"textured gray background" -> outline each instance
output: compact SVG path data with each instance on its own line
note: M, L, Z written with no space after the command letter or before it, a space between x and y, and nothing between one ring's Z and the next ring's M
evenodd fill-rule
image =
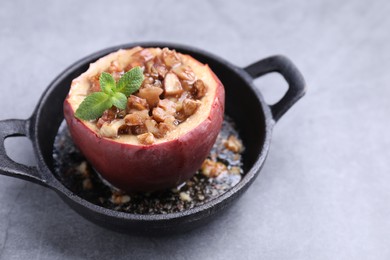
M91 53L109 46L136 41L166 41L192 45L216 54L239 66L244 66L272 54L285 54L293 60L305 76L309 87L307 95L294 106L278 123L274 131L272 146L261 175L237 204L218 221L191 233L165 238L140 237L115 233L96 226L81 218L64 204L54 192L36 185L8 177L0 176L0 259L160 259L390 259L390 176L389 172L390 138L389 134L390 118L390 1L162 1L27 1L0 0L0 119L15 118L28 118L41 94L52 79L73 62ZM279 77L268 76L256 82L269 102L278 100L287 86ZM8 154L19 161L30 164L34 161L31 147L27 140L7 139Z

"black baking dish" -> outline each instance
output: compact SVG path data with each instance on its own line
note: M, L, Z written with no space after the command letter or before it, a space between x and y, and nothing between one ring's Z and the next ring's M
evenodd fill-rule
M222 59L204 51L181 45L162 43L132 43L106 49L90 55L70 66L53 81L45 91L34 112L30 118L26 120L13 119L0 121L0 173L34 182L54 190L66 203L82 216L97 224L120 231L164 234L189 230L206 223L213 219L233 202L245 191L258 175L267 155L270 145L272 129L275 123L305 92L305 83L301 74L288 58L281 56L273 56L259 61L245 68L239 68ZM72 80L88 69L89 64L104 56L121 48L131 48L135 46L150 47L167 47L192 56L202 62L208 64L225 86L226 96L226 113L231 117L238 127L246 149L243 156L245 174L242 180L233 188L219 197L200 206L178 213L174 213L154 215L140 215L121 212L101 207L91 203L79 197L68 189L55 177L53 169L53 145L59 126L64 119L63 114L63 102L68 92ZM287 92L276 104L269 106L253 83L254 79L270 72L278 72L284 77L289 86ZM7 156L4 145L4 139L14 136L27 136L32 142L37 160L37 167L29 167L15 162Z

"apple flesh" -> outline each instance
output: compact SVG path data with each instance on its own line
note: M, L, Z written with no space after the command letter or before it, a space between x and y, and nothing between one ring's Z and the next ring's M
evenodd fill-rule
M134 135L121 135L116 138L107 138L100 135L96 126L96 122L76 119L74 113L87 94L89 86L86 82L90 76L103 72L114 61L131 64L135 53L146 49L137 47L129 50L120 50L102 58L92 64L88 70L73 81L70 91L64 103L64 115L73 140L76 145L101 176L113 185L123 190L131 192L156 191L175 187L192 177L200 167L210 151L219 133L223 121L225 92L221 82L208 66L201 63L188 55L178 54L184 63L192 68L195 73L207 86L207 93L201 100L202 104L194 114L163 138L156 139L155 143L148 145L141 144ZM150 49L153 54L157 49Z

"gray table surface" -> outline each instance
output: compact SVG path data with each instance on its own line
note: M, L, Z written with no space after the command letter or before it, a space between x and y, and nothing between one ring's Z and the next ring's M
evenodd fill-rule
M23 1L1 0L0 5L0 119L29 117L42 93L51 80L73 62L95 51L118 44L139 41L165 41L190 45L206 50L224 58L239 66L245 66L271 54L283 54L291 58L304 74L308 84L308 93L280 120L275 128L269 156L260 176L236 205L217 221L190 233L165 238L145 237L115 233L88 222L67 207L54 192L34 184L0 175L0 259L245 259L390 259L390 175L389 168L390 146L390 1L385 1L140 1ZM30 143L25 139L7 139L8 154L17 161L29 164L34 164L34 157ZM278 101L287 85L277 76L267 76L256 82L269 102Z

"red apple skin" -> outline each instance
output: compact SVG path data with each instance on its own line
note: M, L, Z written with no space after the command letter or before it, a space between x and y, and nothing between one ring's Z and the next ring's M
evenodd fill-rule
M213 77L217 84L216 93L210 114L204 121L187 133L176 139L158 144L146 145L137 145L120 143L108 138L99 137L95 132L90 129L80 120L74 117L74 112L67 98L64 102L64 115L74 142L94 168L101 174L101 176L116 187L128 192L140 192L161 190L175 187L192 177L201 166L202 163L209 153L220 131L223 120L225 99L224 87L217 77L212 73Z

